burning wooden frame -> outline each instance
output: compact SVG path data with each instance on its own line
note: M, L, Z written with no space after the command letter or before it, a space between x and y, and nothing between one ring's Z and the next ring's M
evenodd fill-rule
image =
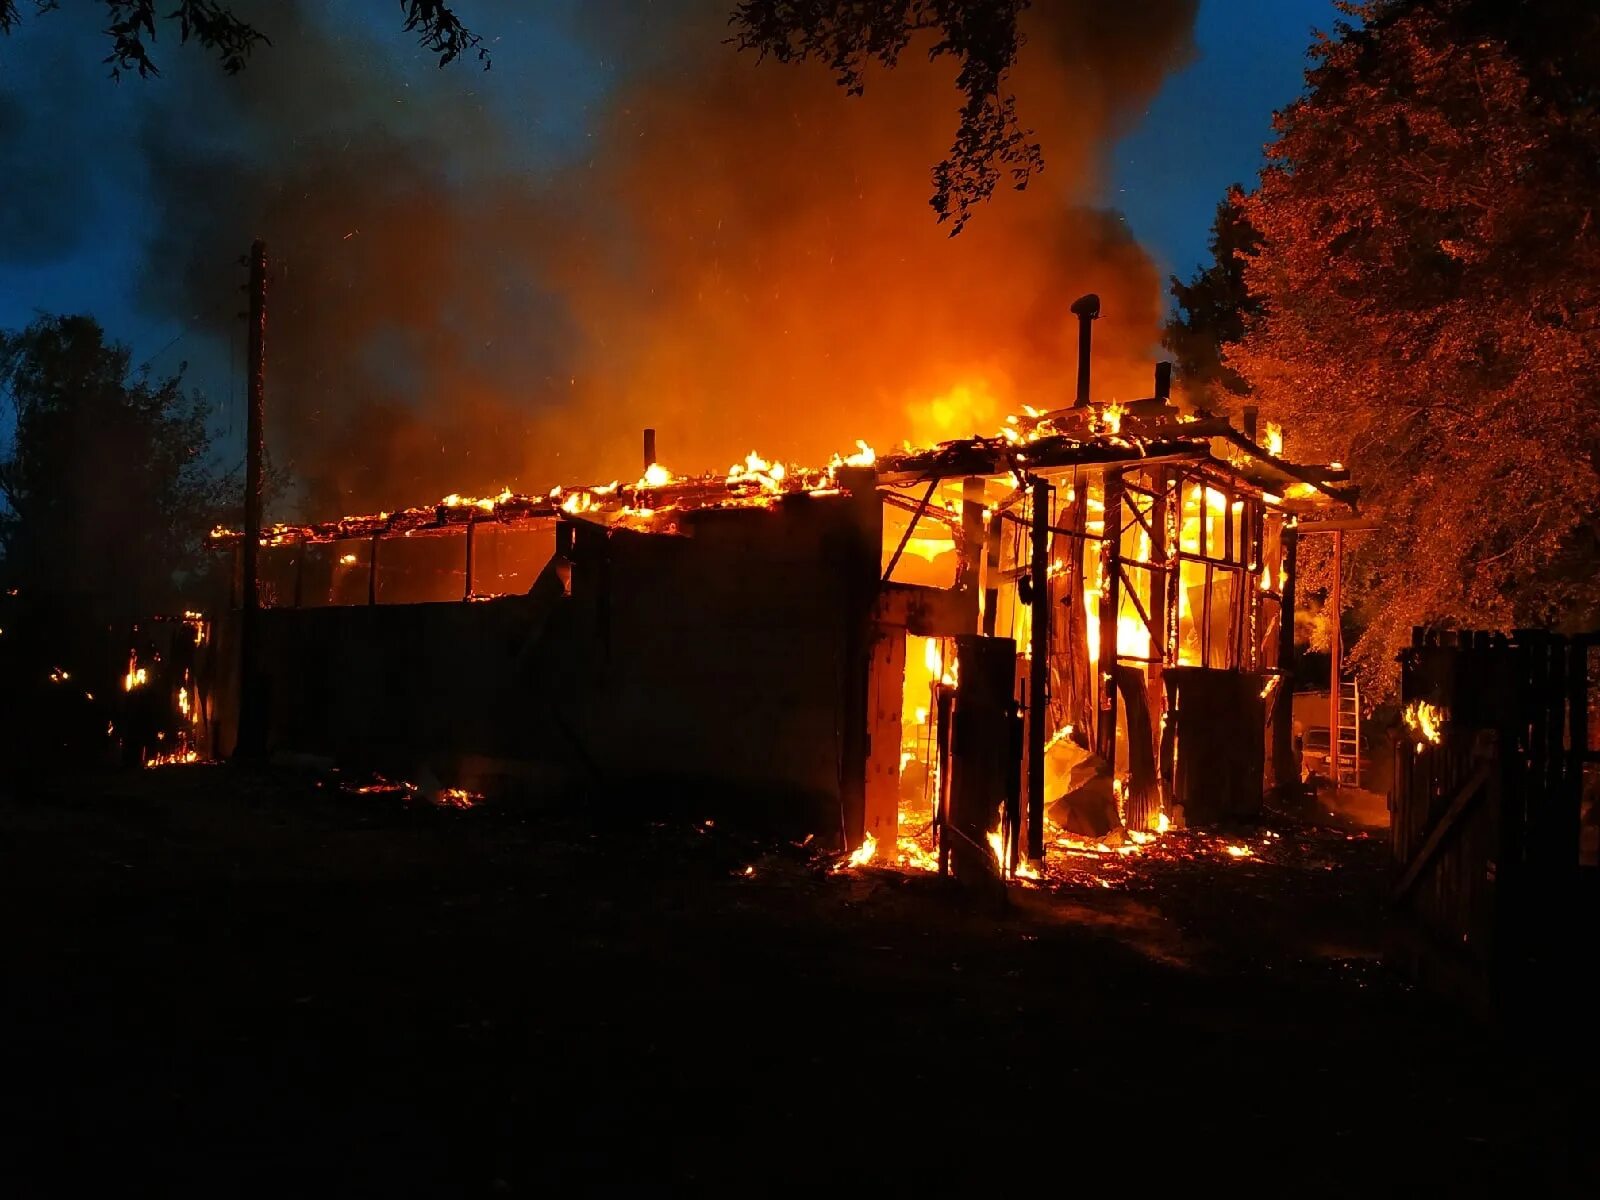
M1241 431L1222 418L1184 416L1168 401L1169 370L1161 364L1152 398L1114 406L1088 403L1086 373L1072 407L1016 414L999 433L879 457L866 447L815 470L750 457L723 476L678 477L658 466L650 431L640 480L479 499L451 496L433 506L264 531L269 744L404 772L408 759L449 757L457 766L514 763L540 786L677 787L765 794L793 827L835 837L862 856L956 871L1022 873L1043 854L1048 826L1062 836L1147 838L1175 821L1201 822L1252 811L1262 799L1269 720L1288 731L1283 666L1292 636L1294 525L1299 515L1354 501L1343 470L1291 464L1271 433L1262 446L1248 411ZM548 537L514 587L484 588L486 546L509 533ZM394 556L424 542L435 547L430 589L385 583ZM329 576L308 590L309 554L322 553Z

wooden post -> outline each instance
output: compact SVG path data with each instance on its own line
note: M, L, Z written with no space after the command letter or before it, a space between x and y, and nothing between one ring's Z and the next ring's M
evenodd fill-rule
M1121 473L1114 467L1107 467L1103 475L1104 516L1099 605L1099 638L1098 681L1099 711L1096 751L1116 775L1116 673L1118 646L1118 613L1120 605L1120 539L1124 488Z
M978 616L980 576L985 524L984 517L985 481L980 477L970 477L964 480L962 514L963 548L957 584L967 616L963 633L976 633L979 627Z
M1152 749L1156 756L1158 781L1160 756L1159 742L1166 710L1166 691L1164 681L1170 635L1169 593L1173 592L1175 572L1171 570L1169 531L1168 471L1158 466L1149 472L1155 497L1151 506L1150 526L1153 532L1148 560L1156 566L1149 572L1150 584L1148 610L1152 625L1151 658L1157 660L1147 666L1147 695L1157 743ZM1157 811L1164 811L1167 805L1163 796Z
M368 605L372 606L377 604L377 577L379 550L379 539L375 534L370 541L369 560Z
M986 584L984 592L983 619L983 634L991 637L996 635L999 591L999 574L1001 569L1003 544L1002 535L1004 518L998 513L993 513L988 521L986 535Z
M293 590L293 606L298 609L303 605L303 589L304 569L307 543L304 534L297 541Z
M1049 581L1050 549L1051 487L1044 478L1036 478L1032 485L1031 572L1031 653L1029 673L1027 779L1027 854L1030 859L1039 860L1044 855L1045 751L1047 738L1051 613Z
M259 641L259 557L263 518L264 456L264 402L267 263L265 242L258 240L250 248L248 289L249 299L246 454L243 539L241 553L240 697L235 756L241 758L260 757L266 750L265 714L266 710Z
M468 523L466 534L465 557L464 601L470 601L474 594L474 573L475 535L476 521Z
M1294 787L1299 781L1299 773L1295 761L1293 746L1293 717L1292 708L1293 664L1295 648L1294 625L1298 531L1296 526L1286 521L1280 536L1283 576L1281 591L1278 667L1280 673L1278 704L1274 711L1273 742L1274 782L1278 788Z

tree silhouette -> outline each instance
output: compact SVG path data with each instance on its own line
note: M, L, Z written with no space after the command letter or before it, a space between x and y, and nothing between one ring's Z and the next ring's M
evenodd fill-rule
M1592 200L1600 191L1600 124L1595 107L1600 25L1592 6L1553 5L1572 19L1550 22L1551 5L1525 0L1374 3L1350 10L1363 19L1315 45L1308 94L1280 114L1259 189L1243 200L1243 213L1263 240L1246 264L1244 282L1263 308L1225 360L1291 431L1291 450L1348 463L1381 530L1357 544L1349 593L1366 628L1354 656L1367 681L1385 687L1412 625L1587 625L1600 616L1600 239Z
M1001 90L1021 44L1017 21L1029 0L742 0L733 13L736 45L784 63L814 59L825 61L836 74L839 84L855 95L864 91L864 71L871 61L892 68L915 35L933 33L930 58L953 56L961 66L956 84L964 96L957 133L948 156L933 169L934 193L929 202L941 222L951 220L953 235L965 227L974 206L988 199L1003 178L1020 191L1042 167L1042 148L1018 122L1014 99Z
M1212 411L1227 411L1230 397L1248 393L1248 383L1223 360L1223 349L1243 338L1247 318L1259 314L1260 304L1250 293L1245 281L1245 259L1259 248L1260 238L1242 211L1243 190L1235 186L1218 206L1209 243L1212 259L1187 283L1171 276L1169 291L1179 307L1167 323L1163 342L1175 355L1179 378L1192 402Z
M14 411L14 444L0 464L0 548L0 576L7 587L96 621L133 621L180 605L182 578L201 569L205 535L222 514L220 486L205 468L208 407L198 395L183 393L180 375L157 380L131 370L129 349L106 341L99 325L89 316L44 317L20 332L0 334L0 389Z
M216 55L225 72L233 75L243 69L252 50L262 44L270 44L270 34L235 15L230 5L213 0L160 0L118 0L101 0L108 14L105 32L113 47L105 60L115 79L128 70L147 78L160 73L150 54L148 43L156 40L158 27L175 28L180 45L193 42ZM474 54L487 68L490 57L480 37L465 26L446 0L401 0L402 29L417 35L420 44L435 54L442 66L466 54ZM24 20L19 0L0 0L0 34L10 34ZM59 9L59 0L32 0L31 5L36 15Z

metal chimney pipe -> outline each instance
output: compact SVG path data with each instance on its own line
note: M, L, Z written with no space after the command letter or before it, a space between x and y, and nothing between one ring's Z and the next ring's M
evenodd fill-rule
M1173 369L1173 364L1169 361L1160 361L1155 364L1155 374L1154 395L1157 400L1165 402L1170 399Z
M652 428L645 428L643 432L643 448L644 466L646 470L656 463L656 430Z
M1074 407L1085 407L1090 401L1091 322L1100 317L1100 300L1097 294L1087 294L1071 304L1071 312L1078 318L1079 326L1077 389Z

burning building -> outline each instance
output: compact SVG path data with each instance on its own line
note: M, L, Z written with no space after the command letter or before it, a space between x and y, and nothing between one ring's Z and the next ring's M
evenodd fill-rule
M1048 826L1086 838L1146 837L1176 822L1200 823L1257 809L1267 777L1269 731L1289 729L1282 665L1290 638L1296 517L1350 499L1343 470L1288 462L1277 431L1181 411L1169 400L1170 368L1158 365L1151 397L1117 405L1090 402L1088 340L1098 301L1082 300L1078 395L1066 406L1023 409L992 434L879 454L864 445L816 470L751 456L722 474L682 477L661 466L650 430L638 481L477 498L452 495L431 506L264 531L260 591L260 720L267 749L476 786L499 777L536 791L661 796L664 790L746 807L766 823L851 846L858 857L1013 874L1041 856ZM217 752L229 751L238 730L238 673L225 667L205 698ZM217 637L237 637L237 594Z

